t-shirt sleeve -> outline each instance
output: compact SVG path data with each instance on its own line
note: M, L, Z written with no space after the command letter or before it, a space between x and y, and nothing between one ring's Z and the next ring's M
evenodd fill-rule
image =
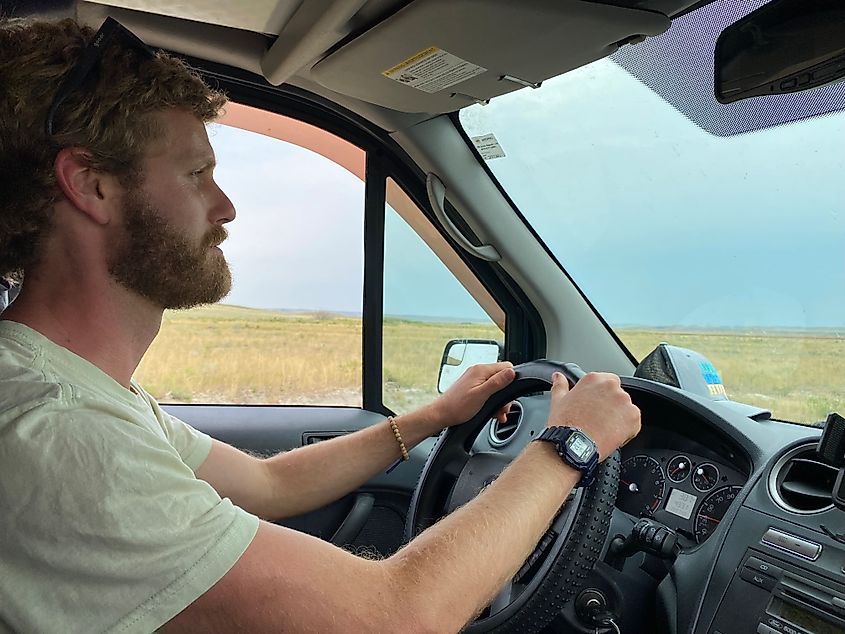
M224 576L248 547L258 528L258 519L219 496L211 486L196 477L171 444L154 431L98 412L80 409L51 412L40 406L17 421L17 435L0 443L0 464L15 464L15 469L0 468L0 500L5 506L0 524L0 561L6 565L0 579L0 602L4 603L4 619L21 631L58 632L152 632L175 616ZM177 437L188 439L192 433L174 422Z
M154 399L133 381L133 387L140 392L149 403L168 440L176 449L184 462L195 472L208 456L212 446L212 440L210 436L194 428L188 424L164 411Z
M210 436L194 428L180 419L165 412L159 408L158 415L168 439L178 452L185 463L194 473L208 456L212 446L212 440Z

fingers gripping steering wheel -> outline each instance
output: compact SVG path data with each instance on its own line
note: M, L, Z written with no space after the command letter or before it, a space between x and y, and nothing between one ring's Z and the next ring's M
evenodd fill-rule
M619 480L620 463L618 452L610 456L599 466L594 483L586 489L576 489L530 557L482 615L462 631L473 634L484 632L538 632L551 622L565 604L575 597L598 558L606 539ZM498 410L517 397L551 389L553 372L562 372L572 386L585 374L577 365L540 360L515 366L516 378L506 387L490 397L478 413L466 423L445 429L437 439L423 468L412 498L405 529L405 540L409 541L423 530L473 497L506 467L510 459L497 452L472 453L472 446L479 433Z

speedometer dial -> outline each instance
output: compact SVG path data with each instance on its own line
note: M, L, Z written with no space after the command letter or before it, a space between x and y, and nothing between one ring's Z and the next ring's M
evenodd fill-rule
M616 504L618 508L627 513L638 517L645 516L651 516L659 506L665 491L665 482L663 470L658 461L646 455L637 455L623 462Z
M742 487L738 486L726 486L716 490L705 498L695 516L694 532L697 542L701 543L709 537L717 527Z

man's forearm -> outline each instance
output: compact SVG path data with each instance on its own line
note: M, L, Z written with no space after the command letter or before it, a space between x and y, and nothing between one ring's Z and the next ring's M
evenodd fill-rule
M512 577L532 551L550 524L560 506L580 477L579 473L562 462L549 443L532 443L514 463L478 497L425 531L384 563L402 601L415 604L407 607L415 613L424 614L428 609L437 611L428 618L428 623L437 623L443 632L458 631L491 601L506 581Z
M390 558L378 561L361 558L313 537L263 522L255 538L230 572L171 623L175 631L202 632L240 629L256 632L394 632L445 634L458 631L479 612L521 565L551 521L579 474L562 462L548 443L532 443L513 464L475 499L431 527Z
M357 489L401 456L399 445L388 424L384 421L359 431L277 455L263 461L267 483L266 508L259 514L264 518L278 519L304 513L324 506ZM430 406L395 419L404 442L408 450L441 429L443 425L436 410Z

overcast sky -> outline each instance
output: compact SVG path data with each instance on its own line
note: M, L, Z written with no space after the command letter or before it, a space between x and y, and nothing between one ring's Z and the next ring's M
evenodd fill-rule
M500 100L467 113L464 124L475 133L495 132L508 156L489 163L524 213L612 324L817 327L845 325L845 116L840 113L746 134L724 138L706 133L611 61L602 61L549 82L537 91L520 91L518 98Z

